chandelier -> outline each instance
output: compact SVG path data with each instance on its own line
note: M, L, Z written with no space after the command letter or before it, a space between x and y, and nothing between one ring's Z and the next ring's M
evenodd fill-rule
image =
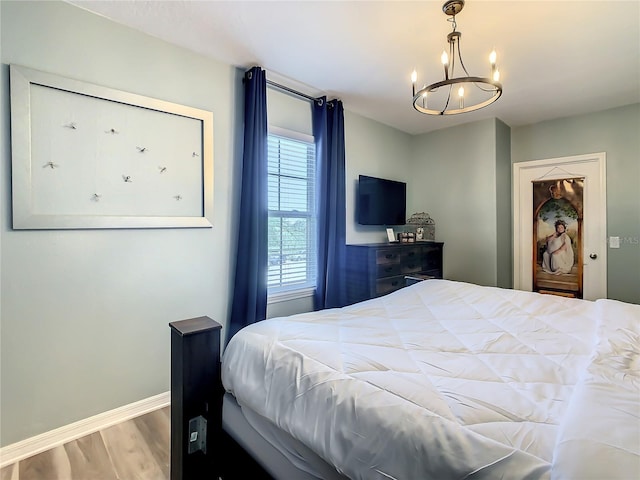
M496 66L496 51L492 51L489 57L491 72L491 77L482 77L470 76L463 62L460 47L461 32L457 31L456 16L464 7L464 0L447 0L443 6L443 12L450 17L446 20L452 23L453 31L447 35L447 41L449 45L449 53L443 51L441 61L444 68L444 80L427 85L416 91L417 72L414 70L411 76L414 108L421 113L432 115L450 115L474 111L489 105L497 100L502 95L502 86L499 82L499 72ZM454 72L457 60L466 76L455 77ZM454 89L454 98L451 96Z

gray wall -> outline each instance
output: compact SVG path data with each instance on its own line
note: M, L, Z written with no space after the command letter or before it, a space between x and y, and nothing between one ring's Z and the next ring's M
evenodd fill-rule
M496 225L497 229L496 252L497 263L496 268L496 286L504 288L513 288L513 255L512 224L511 159L511 128L501 121L496 119L495 141L496 149L495 153L496 171Z
M57 2L3 2L1 43L2 143L0 171L2 288L0 356L2 385L0 401L1 445L6 445L43 432L169 390L169 321L205 315L224 323L227 315L231 258L231 223L232 179L237 86L235 69L146 36L70 5ZM10 177L8 64L13 63L68 77L214 112L214 208L212 229L31 231L12 231Z
M436 222L436 241L445 241L443 270L445 278L495 286L497 282L497 248L498 238L496 185L497 181L496 140L497 120L489 119L437 131L415 137L412 141L411 163L412 203L419 206L419 211L427 211Z
M595 113L550 121L512 129L511 151L512 161L517 162L601 152L606 152L607 178L607 236L620 236L620 249L608 249L608 297L640 304L640 103Z
M407 182L407 215L420 210L422 203L418 201L421 186L413 181L410 144L412 137L407 134L391 128L378 122L345 111L346 189L346 233L347 243L351 244L387 242L386 228L382 226L365 226L356 224L356 190L359 174Z

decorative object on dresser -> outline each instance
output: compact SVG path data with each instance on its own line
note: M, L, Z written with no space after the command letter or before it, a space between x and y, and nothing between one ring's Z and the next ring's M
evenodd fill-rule
M406 225L416 226L416 241L435 241L435 222L428 213L422 212L412 214L410 218L407 220Z
M397 234L398 242L403 243L415 243L416 237L415 233L409 232L401 232Z
M443 278L443 242L421 242L419 243L404 243L390 244L386 243L347 245L347 298L349 304L384 295L406 286L405 276L416 274L426 275L437 278Z
M391 243L397 243L398 241L395 236L393 229L394 228L388 228L386 229L388 240Z

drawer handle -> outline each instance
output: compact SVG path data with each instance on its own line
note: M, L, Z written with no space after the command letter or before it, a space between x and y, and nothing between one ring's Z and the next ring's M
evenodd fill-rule
M385 267L385 272L390 272L394 269L391 267L387 267L386 269Z
M388 259L393 258L393 254L386 254L385 257L386 258Z
M414 256L415 254L415 252L410 252L409 251L408 256Z
M391 284L392 286L396 286L398 285L398 281L393 281Z

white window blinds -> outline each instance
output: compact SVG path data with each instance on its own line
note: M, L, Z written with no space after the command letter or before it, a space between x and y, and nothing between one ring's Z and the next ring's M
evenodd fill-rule
M316 278L316 262L315 175L315 147L312 137L308 140L290 137L285 134L269 134L268 141L268 210L269 214L268 235L268 293L276 293L298 289L314 287Z

